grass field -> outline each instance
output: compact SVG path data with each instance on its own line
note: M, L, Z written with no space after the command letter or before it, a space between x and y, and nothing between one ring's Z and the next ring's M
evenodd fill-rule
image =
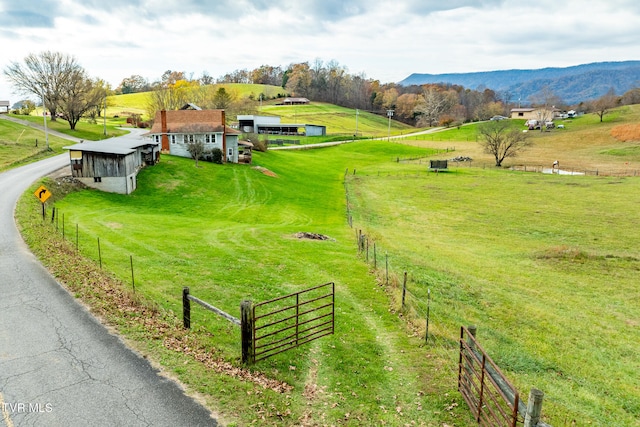
M7 120L0 120L0 171L23 164L27 162L33 162L52 155L60 154L65 151L61 148L70 142L49 134L49 151L46 147L46 140L44 132L23 126Z
M456 340L460 325L477 324L479 340L525 396L532 386L545 391L544 418L555 426L609 425L638 427L640 418L637 344L640 340L640 297L635 279L640 265L637 200L640 183L636 178L546 175L491 168L454 168L448 173L427 173L423 159L468 154L479 164L492 160L470 139L472 126L448 131L467 133L451 140L364 141L323 150L255 153L254 163L276 173L273 178L247 166L205 164L196 170L191 160L164 156L161 164L141 171L137 191L128 197L89 190L72 193L54 204L64 214L68 230L79 230L80 253L96 260L99 236L105 269L115 272L125 287L130 286L130 256L136 265L136 292L169 313L179 313L181 287L189 285L192 293L235 315L242 298L258 301L329 281L337 282L336 334L259 364L254 371L294 387L285 394L265 389L250 380L204 368L187 354L168 350L156 336L121 320L116 313L110 320L143 351L151 354L208 402L229 425L475 425L455 389ZM615 125L638 121L638 110L634 106L607 117L601 125L588 116L572 121L566 130L531 134L536 145L509 163L541 164L560 158L561 164L617 169L637 167L636 141L619 141L610 134ZM233 327L200 311L192 321L206 329L193 332L217 358L237 365L239 361L239 332ZM26 196L18 208L26 239L41 255L50 251L51 225L39 226L37 200ZM383 273L357 255L354 230L360 229L388 255L393 274L388 289L379 285ZM47 260L63 277L79 276L77 294L91 297L90 274L74 274L67 258L52 259ZM411 309L401 311L397 283L402 271L408 271ZM431 291L431 339L425 346L423 313L427 291ZM296 231L320 232L333 238L322 242L294 239ZM455 141L455 153L435 154L434 150L449 146ZM348 227L345 182L354 228ZM397 163L397 158L421 158Z
M334 135L339 134L353 136L356 132L356 112L352 109L337 106L332 104L314 102L307 105L282 106L276 105L264 105L259 113L263 114L281 116L281 123L307 123L327 126L327 133ZM364 111L359 111L357 118L358 122L357 127L358 137L383 137L388 135L388 118ZM391 120L391 135L400 135L404 133L414 132L418 129L403 123Z

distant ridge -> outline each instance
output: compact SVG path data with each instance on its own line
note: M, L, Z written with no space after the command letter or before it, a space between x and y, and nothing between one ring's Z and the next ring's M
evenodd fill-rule
M571 105L597 98L603 95L612 87L619 96L633 88L640 87L640 61L633 61L592 63L562 68L548 68L533 70L508 70L466 73L436 74L412 74L398 83L404 86L432 83L446 83L460 85L470 89L484 87L497 91L510 94L510 101L517 102L519 98L525 105L529 100L530 96L539 93L543 87L547 86L566 103Z

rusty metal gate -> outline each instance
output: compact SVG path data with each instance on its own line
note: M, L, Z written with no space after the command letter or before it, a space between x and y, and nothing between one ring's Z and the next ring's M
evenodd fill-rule
M515 427L518 420L518 413L523 405L520 401L518 391L509 382L496 365L477 342L473 333L463 326L460 333L460 344L458 389L469 406L479 425L486 426L504 426Z
M334 333L334 316L335 284L331 282L250 306L244 305L242 309L243 362L253 363L262 360L312 341L321 337Z

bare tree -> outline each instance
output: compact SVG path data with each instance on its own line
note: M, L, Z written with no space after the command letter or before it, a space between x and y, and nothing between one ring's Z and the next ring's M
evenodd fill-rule
M60 89L60 99L57 105L62 119L66 120L69 124L73 131L80 119L89 111L99 107L106 95L106 89L100 86L100 80L91 80L81 68L71 73Z
M493 155L496 163L496 167L500 167L505 158L510 157L514 157L520 152L531 146L526 134L517 128L509 120L497 120L483 123L478 126L478 131L481 138L479 142L484 148L485 153Z
M430 127L437 123L441 115L449 111L457 102L457 94L453 91L447 91L437 87L431 86L427 86L424 91L416 106L415 111L419 116L418 123L422 125L427 125Z
M600 118L600 122L603 122L603 118L605 114L609 113L611 109L615 108L619 103L619 98L615 95L615 91L612 87L606 94L599 98L591 102L589 105L590 110Z
M17 92L26 95L32 95L44 99L45 107L51 112L51 120L55 122L60 103L63 98L63 92L69 89L69 79L75 79L79 73L84 73L82 67L78 64L73 56L57 52L46 51L39 54L29 54L24 60L24 64L13 62L3 70L4 75L14 84Z

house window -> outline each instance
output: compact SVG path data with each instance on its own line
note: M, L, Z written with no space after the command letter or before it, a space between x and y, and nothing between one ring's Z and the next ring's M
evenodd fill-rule
M211 144L211 136L210 134L206 134L205 137L205 143L209 144L210 142Z
M211 135L212 139L212 143L214 143L215 145L217 137L216 133Z
M189 143L193 143L194 141L194 135L188 135L188 137Z
M187 135L183 135L183 143L186 143L184 144L188 143L188 137Z
M158 143L160 142L160 137L159 135L155 135L155 142Z
M101 181L101 177L94 177L94 182L96 183L100 183Z
M518 114L519 117L523 117L524 115L524 113L520 112Z
M174 144L176 143L176 137L175 135L171 135L171 143Z

